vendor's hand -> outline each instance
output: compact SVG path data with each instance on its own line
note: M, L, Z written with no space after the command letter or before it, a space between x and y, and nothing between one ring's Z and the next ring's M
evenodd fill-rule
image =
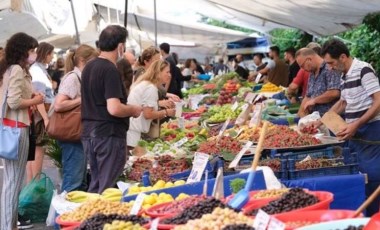
M169 93L166 94L167 98L168 98L174 102L180 102L181 100L177 95Z
M317 129L324 124L319 120L315 120L317 121L310 122L308 125L312 126L312 127Z
M358 127L359 129L359 124L357 122L354 122L350 123L344 128L336 134L339 140L347 140L354 136L357 131Z
M316 104L314 99L309 99L309 100L305 102L303 106L304 106L304 110L308 110L312 109L312 107Z

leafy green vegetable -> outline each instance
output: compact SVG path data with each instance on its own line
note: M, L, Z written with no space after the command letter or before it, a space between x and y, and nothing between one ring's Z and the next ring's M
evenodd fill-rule
M246 180L241 178L237 178L233 180L230 180L230 187L232 191L232 193L237 193L242 189L243 189L246 183Z

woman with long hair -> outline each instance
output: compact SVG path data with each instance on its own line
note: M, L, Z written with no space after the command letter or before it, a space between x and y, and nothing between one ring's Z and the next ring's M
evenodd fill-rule
M54 99L54 91L52 82L51 78L47 72L48 64L52 61L54 53L54 46L48 43L43 42L38 45L37 51L37 56L36 61L30 68L30 73L32 77L32 81L34 92L39 92L45 96L45 100L43 104L37 106L37 111L34 113L35 121L36 134L37 138L36 143L35 160L27 163L27 182L29 182L35 177L41 173L44 155L45 134L45 130L49 120L48 119L47 111L48 111L50 106Z
M143 75L141 75L137 81L132 85L130 93L128 97L128 104L139 105L143 107L143 113L137 118L130 118L130 125L127 134L127 144L130 150L137 146L138 141L141 139L141 133L148 133L151 123L153 119L162 119L168 116L175 116L175 109L172 108L159 110L158 101L158 89L162 84L170 79L170 67L168 62L161 60L155 60L150 66Z
M18 151L18 160L9 160L3 159L3 164L4 168L2 190L0 202L1 213L0 224L0 229L5 230L10 230L17 229L17 213L19 197L24 178L29 148L29 127L31 123L29 112L32 106L43 104L44 96L38 93L33 94L31 79L28 69L31 63L35 62L36 54L36 49L38 45L37 40L30 36L24 33L16 33L8 41L5 48L5 58L0 61L0 100L2 103L5 99L6 106L5 116L3 117L3 125L15 127L16 125L21 128ZM1 105L1 117L3 113Z
M138 59L137 63L137 67L135 71L134 72L134 80L132 81L136 81L139 77L140 76L145 73L145 72L153 62L159 59L160 59L160 54L159 50L152 46L144 50L141 55Z
M65 75L62 79L54 104L54 108L55 112L64 112L81 105L81 74L86 64L92 59L98 56L98 53L95 48L87 45L81 45L75 50L70 50L66 58L65 69ZM86 178L87 161L84 152L82 144L80 141L76 142L71 142L57 141L62 150L62 171L63 169L62 177L63 177L61 190L69 192L75 190L81 190L85 191L87 189Z

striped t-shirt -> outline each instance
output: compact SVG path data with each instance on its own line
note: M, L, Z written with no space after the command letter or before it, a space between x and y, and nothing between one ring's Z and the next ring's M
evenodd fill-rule
M351 123L359 118L372 106L373 100L371 96L375 93L380 91L379 81L372 67L369 63L364 62L357 59L354 59L350 68L348 72L342 77L341 84L342 89L341 94L341 99L347 102L345 113L345 118L347 123ZM380 120L380 112L370 121Z

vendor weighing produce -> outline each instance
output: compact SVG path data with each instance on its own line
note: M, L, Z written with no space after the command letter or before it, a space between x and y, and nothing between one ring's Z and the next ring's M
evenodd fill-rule
M358 152L359 171L368 175L368 182L366 185L366 195L369 196L380 184L380 135L378 135L380 128L380 90L379 81L371 65L350 56L349 50L344 43L339 40L333 39L324 44L322 48L322 55L325 61L331 68L342 72L341 81L341 95L340 100L329 110L339 114L344 115L347 125L336 134L339 139L348 140L348 144L352 152ZM379 211L380 196L367 208L367 215L370 216Z

